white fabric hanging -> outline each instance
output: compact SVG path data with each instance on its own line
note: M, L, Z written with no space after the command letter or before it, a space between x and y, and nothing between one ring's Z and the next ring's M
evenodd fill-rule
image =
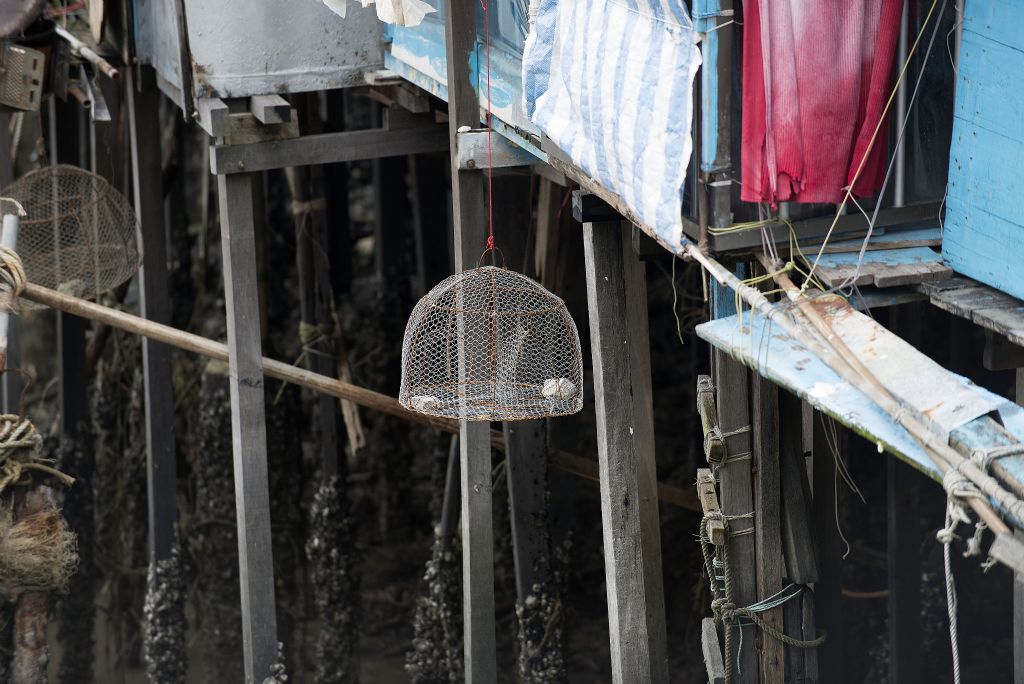
M682 248L682 191L691 154L692 82L701 60L692 24L684 0L532 0L529 13L530 26L523 59L523 89L526 112L534 123L585 172L619 197L670 246Z
M384 22L397 25L410 27L419 25L427 14L436 12L435 8L422 0L358 0L363 7L375 4L378 18ZM346 7L348 0L322 0L327 7L343 18L346 16Z

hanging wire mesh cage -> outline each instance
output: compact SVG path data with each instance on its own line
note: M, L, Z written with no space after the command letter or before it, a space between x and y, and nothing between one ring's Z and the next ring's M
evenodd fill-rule
M582 362L578 331L563 301L524 275L495 266L483 266L453 275L433 288L414 308L406 328L403 345L402 376L399 400L406 408L430 415L474 421L511 421L572 414L582 409Z
M102 177L70 165L55 165L33 170L3 190L3 195L19 202L27 215L20 220L17 251L21 258L28 281L75 297L93 298L126 282L138 271L141 261L139 221L128 200ZM35 304L22 299L22 307L37 308Z

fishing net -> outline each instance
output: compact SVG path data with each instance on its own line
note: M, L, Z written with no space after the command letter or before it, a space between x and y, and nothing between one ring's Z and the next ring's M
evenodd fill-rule
M27 215L20 220L16 252L20 256L28 282L81 298L93 298L129 280L138 270L141 263L140 236L138 220L127 198L100 176L69 165L44 166L27 174L4 190L3 195L19 202ZM39 306L22 299L21 304L32 309Z
M582 363L578 331L562 300L525 276L496 266L485 266L455 274L434 287L415 307L408 322L403 343L402 376L399 401L407 408L430 415L476 421L510 421L571 414L582 408Z

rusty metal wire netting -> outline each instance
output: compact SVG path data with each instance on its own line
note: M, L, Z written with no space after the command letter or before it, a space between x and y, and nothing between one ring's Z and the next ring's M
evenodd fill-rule
M20 220L17 249L29 282L81 298L92 298L129 280L139 269L141 262L140 236L138 219L127 199L100 176L70 165L55 165L34 170L4 189L2 195L19 201L27 215ZM22 299L21 304L29 309L38 306Z
M455 274L434 287L415 307L408 322L403 343L402 376L399 401L407 408L430 415L480 421L511 421L576 413L582 408L582 362L578 331L563 301L526 276L496 266L485 266Z

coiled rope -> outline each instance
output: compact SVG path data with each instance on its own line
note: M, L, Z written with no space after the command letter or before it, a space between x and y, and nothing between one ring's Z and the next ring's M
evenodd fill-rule
M700 526L700 539L705 568L711 584L712 598L711 606L715 623L723 628L724 638L724 659L726 683L734 682L734 667L739 672L739 656L742 649L742 619L757 626L762 632L783 643L796 648L815 648L825 641L827 635L822 631L815 639L809 640L798 639L788 635L760 617L760 613L775 608L800 595L806 588L801 585L791 584L773 596L745 607L736 607L734 600L734 581L728 557L728 543L714 549L720 558L715 558L707 528L710 520L720 521L725 527L727 536L736 536L728 530L730 517L718 512L714 512L703 517ZM734 625L739 631L739 643L734 654ZM723 575L718 575L716 570L720 566Z
M8 486L24 484L31 471L38 471L57 478L66 485L70 485L74 482L73 478L46 464L40 455L41 437L32 423L26 418L11 414L1 414L0 419L0 495L4 492Z
M0 311L9 313L16 310L18 298L23 291L27 282L27 278L21 258L13 249L0 245Z

